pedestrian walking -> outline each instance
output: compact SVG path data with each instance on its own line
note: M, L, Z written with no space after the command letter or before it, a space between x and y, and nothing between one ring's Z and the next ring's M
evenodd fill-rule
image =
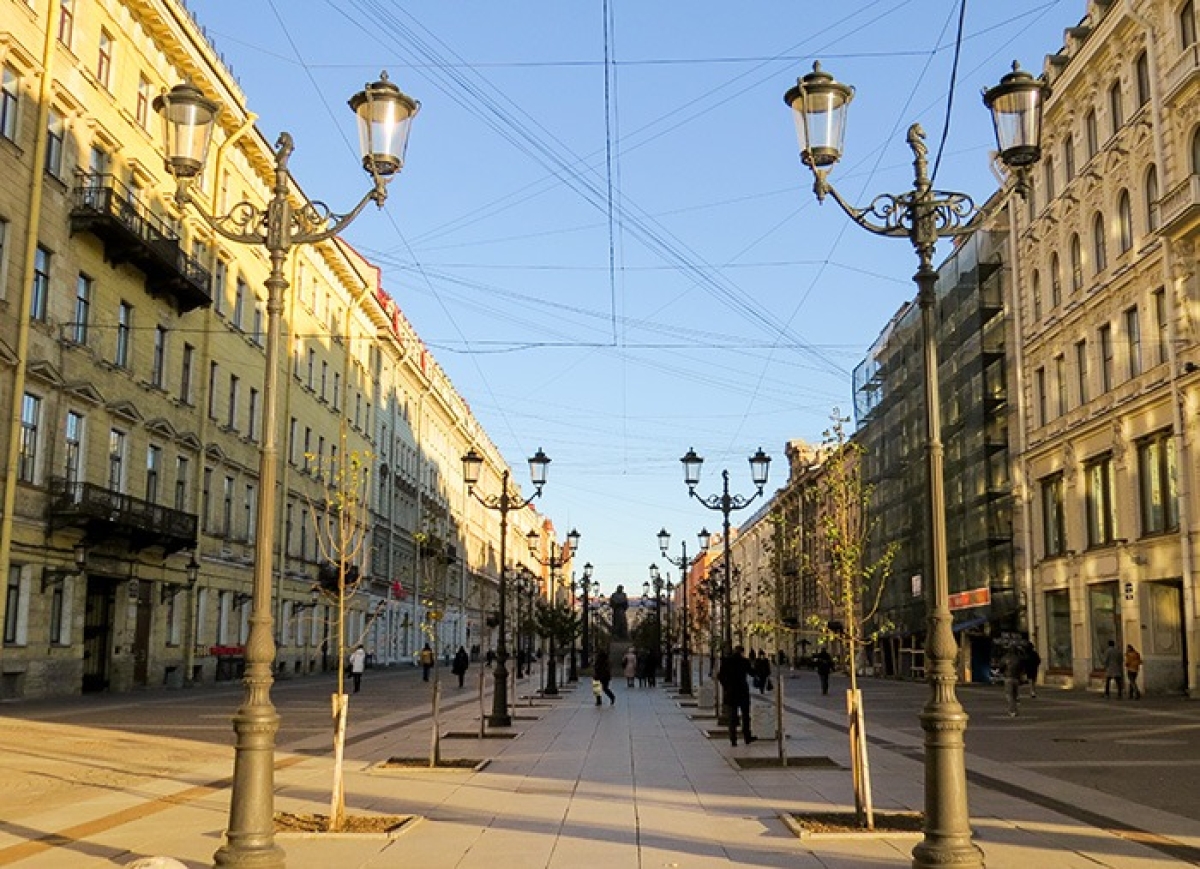
M350 655L348 663L351 676L353 680L353 692L358 693L360 689L361 685L362 676L365 669L366 655L363 645L359 644L355 648Z
M1036 646L1031 642L1027 642L1025 646L1024 656L1025 666L1025 673L1030 685L1030 698L1036 698L1036 688L1041 661L1041 657L1037 650Z
M744 648L739 645L722 655L718 677L729 722L729 734L731 745L737 746L739 713L741 718L741 728L745 743L748 745L757 739L752 735L750 716L750 690L747 680L750 670L750 663L744 656Z
M770 662L764 651L760 650L759 651L753 665L754 671L754 679L761 695L772 688L771 678L771 667Z
M489 648L485 657L485 665L487 669L492 669L496 656L494 649Z
M463 687L465 677L469 664L469 656L465 648L461 644L454 656L451 669L453 674L457 676L458 680L458 687Z
M1017 717L1019 709L1019 688L1021 679L1025 672L1025 663L1016 644L1008 646L1001 663L1001 671L1003 676L1005 693L1007 700L1007 709L1009 717Z
M1124 665L1128 683L1128 694L1130 699L1141 699L1142 693L1138 684L1138 678L1143 661L1139 652L1131 644L1126 647L1124 658Z
M608 649L597 650L593 671L594 681L600 685L600 691L595 693L595 705L600 706L602 702L601 694L606 695L610 701L610 705L615 705L615 695L610 688L611 674L611 663Z
M820 681L821 693L827 696L829 689L829 678L832 671L834 662L829 652L823 647L817 651L813 657L814 664Z
M1123 683L1124 659L1119 649L1115 646L1115 641L1110 639L1104 652L1102 662L1105 674L1104 697L1110 698L1110 687L1115 681L1118 699L1123 698Z
M627 683L627 687L631 688L634 687L634 681L637 674L638 658L636 650L631 646L623 657L623 672Z
M418 661L422 669L422 675L423 681L429 682L430 672L435 662L435 655L429 644L425 643L418 656Z

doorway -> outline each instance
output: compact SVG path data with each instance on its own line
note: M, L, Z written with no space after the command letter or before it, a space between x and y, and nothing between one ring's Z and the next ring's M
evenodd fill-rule
M108 690L110 679L109 669L111 660L112 619L117 582L109 577L88 575L87 582L83 639L83 662L82 691L86 693Z

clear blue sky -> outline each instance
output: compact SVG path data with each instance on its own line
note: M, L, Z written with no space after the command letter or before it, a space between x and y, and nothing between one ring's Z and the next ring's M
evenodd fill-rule
M729 467L735 492L752 493L747 458L761 445L774 459L769 491L786 481L784 445L790 438L819 442L832 408L851 409L850 373L895 310L912 295L916 257L905 241L876 238L852 225L834 204L816 205L782 94L817 59L839 79L856 87L844 159L832 178L844 196L863 205L877 194L911 188L911 157L903 138L909 123L922 122L934 156L944 131L960 0L844 0L838 3L609 0L586 2L190 0L189 6L236 73L267 137L286 129L295 135L294 173L310 195L344 211L365 190L347 98L383 70L424 107L413 128L406 167L382 212L367 211L346 238L384 268L386 285L522 480L526 458L540 446L554 459L541 507L564 534L574 525L582 533L581 553L606 592L619 583L638 591L658 553L656 534L664 525L693 552L699 527L719 528L721 517L688 498L678 458L691 446L706 459L701 493L717 492L722 467ZM971 0L967 7L948 133L936 183L984 199L997 187L988 165L994 136L979 94L1019 60L1035 74L1086 10L1085 0Z

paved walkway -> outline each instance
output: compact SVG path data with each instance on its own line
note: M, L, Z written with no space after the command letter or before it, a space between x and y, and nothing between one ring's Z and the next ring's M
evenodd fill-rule
M352 728L346 768L349 810L419 816L394 839L280 836L289 869L347 869L414 866L424 869L571 869L639 867L907 867L919 835L797 838L780 814L853 806L847 740L837 714L799 698L786 697L789 756L811 758L812 767L741 770L735 758L776 756L777 744L765 740L733 749L725 737L709 738L715 722L676 700L672 686L629 690L617 679L617 703L596 708L586 681L555 699L524 700L510 739L444 738L442 756L491 759L482 770L380 769L379 762L394 756L420 756L428 751L429 725L408 710ZM1194 862L1200 852L1200 823L971 756L971 807L975 836L990 869L1098 869L1145 869ZM130 789L118 787L96 799L0 822L0 865L45 869L124 866L138 856L169 855L196 869L210 865L228 813L228 761L189 767L186 773ZM877 811L922 809L923 778L919 742L909 734L870 727L873 794ZM277 811L325 812L331 778L326 735L318 734L279 753ZM478 704L449 691L445 732L474 734L478 729ZM1152 837L1121 827L1124 821L1158 833Z

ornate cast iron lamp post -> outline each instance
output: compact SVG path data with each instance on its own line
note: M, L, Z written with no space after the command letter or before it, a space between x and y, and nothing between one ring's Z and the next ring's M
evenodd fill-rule
M688 583L688 572L690 564L687 554L686 541L681 541L682 556L677 560L668 556L670 534L664 527L657 535L662 557L679 569L682 595L681 663L679 682L679 695L692 696L693 690L690 653Z
M599 594L599 583L592 580L594 567L591 563L585 563L583 570L583 578L580 584L580 593L582 600L582 647L580 663L581 667L585 669L590 665L590 654L591 654L589 629L591 600Z
M922 869L938 867L983 867L982 853L972 840L967 801L964 742L967 717L955 695L957 649L948 602L948 573L935 314L937 274L932 261L937 240L970 234L979 210L966 194L934 190L929 176L924 131L916 123L908 129L907 141L914 158L914 187L906 193L880 195L866 208L856 208L841 197L828 180L828 172L841 157L847 109L855 91L816 65L784 95L797 127L802 161L814 174L814 192L820 202L830 195L855 224L877 235L909 239L920 261L915 275L922 327L926 421L927 484L927 572L934 580L926 588L928 619L926 655L930 697L920 717L925 736L925 812L923 841L913 849L913 866ZM1012 72L984 94L984 102L992 111L1000 158L1015 174L1015 189L1024 196L1029 169L1040 159L1041 113L1049 88L1014 63Z
M655 639L657 660L655 664L656 669L661 666L665 659L663 647L662 600L662 593L665 585L657 564L650 564L649 569L650 580L643 584L643 598L648 597L653 591L655 608Z
M546 482L548 466L551 461L540 448L528 461L531 481L535 491L529 498L523 499L510 490L510 472L507 467L502 471L499 495L483 496L476 490L484 459L472 448L462 458L464 481L469 491L481 505L500 514L499 560L499 597L498 630L492 713L488 716L488 725L494 727L511 726L512 720L508 711L507 668L508 653L506 637L507 625L507 544L508 512L526 507L542 494L542 489Z
M272 550L276 539L277 417L278 365L284 295L288 287L283 266L293 246L319 243L338 235L372 201L382 208L389 179L402 169L410 125L420 106L383 76L348 101L358 117L363 167L372 176L373 186L347 215L334 214L321 202L294 203L299 194L292 183L287 164L294 147L290 133L281 132L274 150L274 186L265 207L244 199L223 216L210 215L194 199L189 188L202 172L220 104L208 98L191 82L180 83L154 100L154 108L164 119L166 139L166 169L177 181L175 200L182 207L189 205L220 235L231 242L265 247L270 257L270 274L266 281L268 320L265 353L262 430L259 457L252 606L245 653L244 700L234 716L235 758L229 821L225 843L214 855L216 865L261 868L284 866L284 853L274 842L274 746L280 720L269 698L276 652L272 612Z
M557 576L559 570L572 559L579 545L580 533L574 529L568 532L566 544L560 544L555 540L551 540L548 558L542 559L538 550L540 536L535 528L527 534L531 557L540 564L549 568L549 602L557 621L557 593L559 582ZM546 683L542 693L549 696L558 696L556 632L553 624L549 634L549 664Z

